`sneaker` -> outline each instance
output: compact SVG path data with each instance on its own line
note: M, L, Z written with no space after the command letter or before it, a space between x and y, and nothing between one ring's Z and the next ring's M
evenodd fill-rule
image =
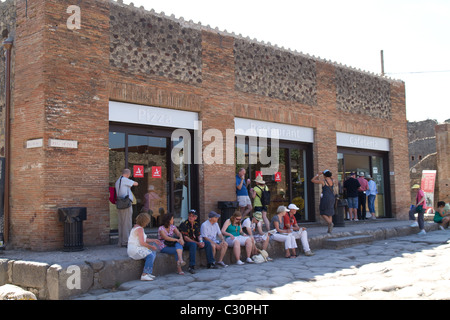
M222 261L221 261L216 263L217 265L225 268L229 266Z
M208 262L207 267L209 269L218 269L217 265L214 263L209 264Z
M305 256L313 256L316 254L314 253L310 250L306 252L305 251Z
M421 230L418 234L419 235L426 235L426 231L425 230Z
M152 281L154 280L154 276L149 274L145 274L147 275L141 276L140 280L143 281Z
M239 260L235 263L238 265L244 265L244 263L240 260Z
M418 227L419 226L417 221L413 222L410 226L411 227Z
M188 272L192 273L190 274L195 274L196 273L195 268L195 266L191 266L188 268Z
M254 262L249 256L246 260L247 263L254 263Z

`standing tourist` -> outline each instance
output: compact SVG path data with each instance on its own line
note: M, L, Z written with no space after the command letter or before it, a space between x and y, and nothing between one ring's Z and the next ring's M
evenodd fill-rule
M236 191L237 199L243 219L251 212L252 208L251 201L249 196L247 187L251 183L250 179L245 179L246 170L243 168L241 168L236 176Z
M334 225L332 221L332 218L335 213L335 206L336 200L334 190L335 185L335 181L332 177L332 173L328 170L322 171L324 172L319 172L316 176L312 178L311 182L315 184L322 184L322 193L320 201L320 216L324 219L328 226L328 233L332 232ZM319 179L321 175L323 175L323 179Z
M426 205L426 200L424 192L417 183L413 185L412 190L416 191L416 203L414 212L418 214L417 219L417 221L415 221L414 213L411 214L411 210L410 213L410 220L414 220L414 223L410 225L412 226L410 227L416 227L418 226L420 230L419 235L423 235L427 234L424 228L424 212L425 214L427 208Z
M266 185L265 181L263 180L262 176L258 175L255 181L257 185L253 188L251 190L252 197L254 198L254 205L253 205L255 212L257 211L262 212L264 224L265 224L267 229L269 231L270 225L268 218L267 219L268 207L270 200L270 194L269 189Z
M370 175L369 175L367 179L368 179L368 191L366 192L368 199L368 205L370 214L372 219L376 219L375 206L375 201L377 193L377 188L376 183Z
M368 189L368 182L365 178L365 173L360 171L358 179L357 177L357 179L360 184L360 188L358 190L358 207L357 209L358 219L363 220L367 219L366 218L366 203L367 201L366 196L366 192Z
M351 172L349 177L344 183L344 189L346 189L347 193L347 200L349 209L350 217L350 221L358 221L357 215L358 201L358 190L360 186L359 182L356 178L356 174L355 172Z
M118 209L118 234L119 238L118 245L126 248L132 225L132 217L133 213L132 202L134 199L133 195L131 191L131 187L138 186L138 183L130 179L131 173L130 169L124 169L120 178L116 181L115 186L117 197L122 199L128 197L130 201L129 207L122 209ZM117 206L117 200L116 203Z

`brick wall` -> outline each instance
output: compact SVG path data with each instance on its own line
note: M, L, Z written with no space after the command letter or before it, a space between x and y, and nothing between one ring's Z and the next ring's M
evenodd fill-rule
M13 246L37 250L59 248L62 243L62 224L56 220L57 207L87 206L89 219L85 223L85 244L90 245L107 243L109 234L108 173L108 102L112 100L197 112L203 125L202 133L213 127L225 137L227 129L234 129L234 118L239 117L308 127L315 129L314 158L314 172L327 168L337 172L336 131L375 136L391 139L390 168L396 174L391 177L394 214L403 218L408 208L408 144L406 126L404 83L363 74L365 86L354 94L356 98L369 91L373 105L368 109L357 103L349 110L342 110L342 78L342 66L262 44L253 45L233 35L111 1L87 0L80 3L82 21L80 30L67 30L67 7L74 3L64 0L44 0L29 3L27 19L24 15L24 2L19 2L16 53L17 69L13 121L13 166L11 228ZM211 210L217 210L217 200L235 200L235 164L220 163L200 165L199 186L201 219ZM248 49L256 50L260 59L266 58L270 70L256 69L253 74L272 77L283 89L274 95L270 93L273 88L265 79L246 83L242 82L252 71L243 65L237 54L249 57ZM78 149L51 148L46 145L49 139L78 140ZM306 63L297 78L278 60L277 55L286 62ZM44 138L44 148L25 149L24 142L36 138ZM361 76L359 71L345 69L348 74L344 78ZM203 150L207 150L212 141L203 141ZM375 83L384 90L378 91L371 83ZM303 90L294 91L304 81ZM315 188L317 202L319 198L319 189Z
M437 158L438 184L439 188L439 192L437 201L445 201L446 203L450 202L450 140L450 123L444 123L446 124L436 125L436 136Z

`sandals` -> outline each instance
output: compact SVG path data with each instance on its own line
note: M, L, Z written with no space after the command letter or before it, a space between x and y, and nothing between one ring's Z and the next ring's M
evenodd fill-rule
M180 266L181 267L186 265L186 262L182 260L181 261L177 261L177 266Z

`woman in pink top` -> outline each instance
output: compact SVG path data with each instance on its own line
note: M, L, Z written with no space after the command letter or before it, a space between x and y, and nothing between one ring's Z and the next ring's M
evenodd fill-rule
M416 221L410 226L412 227L416 227L418 226L420 230L419 234L423 235L427 233L424 229L424 214L427 208L426 207L426 200L424 192L420 188L419 184L415 184L411 189L416 191L416 201L415 212L418 214L417 219L417 223ZM414 216L410 216L410 220L414 220L416 219L411 219Z

